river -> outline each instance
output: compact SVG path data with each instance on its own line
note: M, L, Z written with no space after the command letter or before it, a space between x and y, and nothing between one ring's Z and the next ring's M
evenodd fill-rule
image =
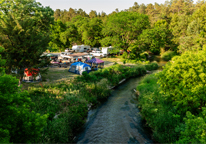
M76 137L77 143L153 143L151 139L150 134L144 129L139 110L136 105L137 105L137 101L135 95L134 90L140 81L143 77L137 78L132 78L128 80L114 89L111 94L111 95L106 102L96 109L90 110L88 114L87 121L83 132Z

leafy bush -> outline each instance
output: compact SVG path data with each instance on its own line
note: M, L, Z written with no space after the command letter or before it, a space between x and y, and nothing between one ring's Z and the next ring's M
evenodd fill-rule
M184 121L185 123L181 125L182 126L176 128L176 131L181 131L181 135L179 141L178 139L177 143L206 143L206 134L205 130L206 124L206 108L204 107L203 106L203 110L198 117L192 114L188 111L186 114L186 118L185 116Z
M138 96L139 104L140 105L138 105L141 110L141 114L146 121L148 126L152 128L153 132L153 136L155 140L161 143L165 143L174 142L178 140L178 135L179 137L180 133L175 131L176 126L180 125L181 118L176 112L176 110L172 104L172 102L166 100L167 95L160 94L159 90L159 86L157 83L157 78L154 73L153 75L146 76L140 83L137 87L137 89L140 93L139 98Z
M158 81L161 86L161 91L162 93L166 93L168 95L168 99L171 99L176 108L180 111L184 113L189 110L193 113L199 113L199 109L201 109L201 107L205 106L206 102L205 96L206 94L206 80L205 82L206 74L206 59L205 57L206 51L200 51L196 53L191 52L187 52L183 54L180 56L174 57L171 62L166 65L164 69L158 76Z
M176 55L174 51L168 51L164 53L163 53L161 57L162 57L163 60L168 61L170 60Z
M152 71L150 70L155 70L159 67L157 63L156 62L152 62L154 63L146 64L145 66L147 70Z
M15 78L11 76L7 75L4 75L0 77L0 107L1 111L0 115L1 119L0 124L0 129L3 130L4 134L0 136L3 141L6 139L3 137L6 133L6 137L7 141L9 136L10 137L9 141L6 142L16 142L14 143L20 142L24 143L29 142L36 142L40 139L43 128L46 124L47 115L41 115L32 111L30 111L30 107L32 104L31 100L27 92L21 92L19 88L18 87L18 80Z
M123 59L127 59L128 55L127 52L123 52L122 57Z

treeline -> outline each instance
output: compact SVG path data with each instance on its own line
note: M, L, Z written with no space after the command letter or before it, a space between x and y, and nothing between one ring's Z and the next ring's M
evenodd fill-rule
M2 4L0 6L0 45L4 47L5 49L2 55L4 59L7 59L7 74L13 66L14 67L21 69L34 66L39 67L40 63L39 59L41 54L48 49L52 51L64 51L65 48L70 48L75 44L85 44L94 47L112 46L120 50L124 50L123 58L126 59L136 60L140 59L146 52L150 52L154 54L161 54L168 50L173 51L177 54L182 53L188 50L201 50L206 41L205 36L206 29L205 26L206 5L204 1L199 1L195 4L191 1L182 1L182 0L167 2L158 6L157 2L155 5L151 4L144 6L144 4L138 5L136 2L133 6L126 10L121 12L117 9L112 13L107 15L103 12L99 14L93 10L87 15L82 9L76 10L71 8L67 11L56 10L55 13L50 7L42 7L41 4L34 1L28 1L24 3L20 3L16 0L10 2L7 0L2 0ZM23 6L27 4L27 8Z
M103 12L97 14L97 12L92 10L88 15L81 9L78 10L70 8L69 11L62 11L58 9L54 12L55 24L51 26L51 36L50 47L57 50L63 50L67 47L70 47L74 44L82 44L91 45L92 47L109 46L111 45L119 49L130 50L130 55L125 57L130 59L134 59L140 56L145 51L149 51L155 54L159 54L162 52L169 50L174 51L178 54L190 49L195 50L203 49L202 48L206 41L204 24L205 25L206 6L205 1L199 1L195 4L190 0L177 0L173 1L167 1L163 4L151 4L145 5L143 4L139 5L136 1L133 6L120 12L118 9L107 15Z

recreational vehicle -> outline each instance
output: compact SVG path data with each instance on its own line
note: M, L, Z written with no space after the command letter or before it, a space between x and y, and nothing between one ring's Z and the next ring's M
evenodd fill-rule
M76 52L87 52L90 48L90 46L86 45L75 45L72 47L72 51L73 50Z
M111 47L102 47L102 53L107 55L111 53L109 52L114 49L114 48L110 46Z

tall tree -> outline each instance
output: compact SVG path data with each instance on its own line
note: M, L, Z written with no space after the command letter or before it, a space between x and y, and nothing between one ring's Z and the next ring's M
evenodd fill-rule
M93 18L97 17L97 12L95 10L91 10L89 14L90 19L91 18Z
M127 50L130 45L136 41L138 36L141 34L144 29L148 28L150 24L149 21L148 16L134 12L121 12L114 14L110 15L105 23L103 30L103 33L105 37L101 40L101 44L104 46L107 46L112 45L122 49Z
M142 14L145 14L146 12L146 8L145 4L141 4L139 7L139 8L138 12Z
M61 10L60 9L56 9L56 11L54 13L54 17L55 21L61 18Z
M48 7L42 7L40 3L39 3L34 0L11 0L13 1L7 0L0 0L0 35L4 35L6 37L4 38L1 37L0 41L5 48L4 56L7 61L7 65L9 69L13 66L22 70L20 77L20 82L23 75L23 70L28 67L29 68L34 66L38 66L41 61L39 61L41 55L47 48L49 40L49 25L53 23L54 19L53 17L54 13L52 9Z
M66 25L61 22L63 21L58 20L52 25L51 26L51 33L50 38L51 36L51 41L49 42L49 46L53 48L51 49L56 49L60 51L60 52L66 48L68 44L69 43L65 40L62 41L63 38L60 36L65 34L63 34L66 30Z
M93 46L91 47L95 46L99 47L100 45L100 41L102 38L102 33L101 35L102 27L102 20L98 18L94 18L89 21L84 23L80 28L80 29L82 32L82 40L84 43L85 44Z
M133 47L132 46L131 51L137 51L137 52L141 50L149 50L153 53L156 54L160 54L160 48L166 48L169 46L167 45L172 46L171 43L171 34L168 28L167 29L168 25L167 22L164 20L160 20L156 22L154 26L150 29L143 30L142 34L139 37L136 45L140 46L138 47Z

